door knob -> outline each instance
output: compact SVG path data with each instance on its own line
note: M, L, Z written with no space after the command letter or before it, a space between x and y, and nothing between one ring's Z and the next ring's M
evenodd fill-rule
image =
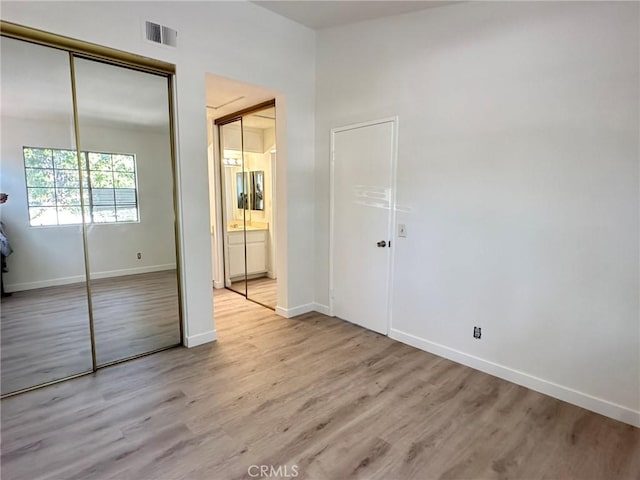
M382 240L377 242L377 246L381 248L386 247L386 241Z

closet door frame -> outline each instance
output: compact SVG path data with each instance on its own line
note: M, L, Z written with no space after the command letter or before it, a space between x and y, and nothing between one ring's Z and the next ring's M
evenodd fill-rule
M70 78L72 94L74 130L78 165L80 165L80 134L74 65L74 59L81 58L162 76L167 79L167 89L169 112L169 125L173 204L174 212L174 236L176 256L177 285L180 340L178 344L146 352L98 366L96 358L96 350L90 280L90 266L88 260L87 223L84 218L86 208L82 208L83 222L82 226L86 281L92 360L92 370L30 387L2 395L0 398L4 398L58 383L93 373L102 368L176 347L184 344L184 328L181 250L179 227L177 156L176 150L175 109L174 101L175 65L165 62L98 45L24 26L0 20L0 36L66 51L69 55ZM81 200L83 186L81 181Z

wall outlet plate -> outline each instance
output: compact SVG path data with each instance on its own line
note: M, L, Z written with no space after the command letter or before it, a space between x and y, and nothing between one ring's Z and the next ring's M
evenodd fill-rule
M401 238L407 237L407 229L405 224L398 224L398 237L403 237Z

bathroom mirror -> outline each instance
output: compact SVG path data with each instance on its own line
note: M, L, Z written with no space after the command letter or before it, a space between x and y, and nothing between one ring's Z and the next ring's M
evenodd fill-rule
M264 171L250 171L251 185L251 194L252 210L263 211L264 209Z
M236 173L236 188L237 208L240 210L249 210L249 196L248 179L247 172L243 172Z

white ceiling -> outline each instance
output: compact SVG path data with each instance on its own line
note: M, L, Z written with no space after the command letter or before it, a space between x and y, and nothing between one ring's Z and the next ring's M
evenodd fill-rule
M206 86L207 116L212 119L216 119L275 98L277 92L266 88L234 80L224 77L208 73L205 80Z
M265 109L243 117L243 126L262 129L273 128L275 127L275 107L270 107L272 108Z
M80 124L95 124L128 127L138 127L164 130L168 128L168 91L166 78L141 72L82 59L75 59L76 86ZM66 52L2 37L0 44L0 83L2 88L1 109L3 116L20 118L72 122L72 102L69 58Z
M311 0L298 0L294 1L288 0L253 0L254 3L283 16L314 29L326 28L389 16L402 14L460 2L456 1L434 0L427 1L423 0L406 1L402 0L380 0L376 1L362 0L327 0L323 1Z

